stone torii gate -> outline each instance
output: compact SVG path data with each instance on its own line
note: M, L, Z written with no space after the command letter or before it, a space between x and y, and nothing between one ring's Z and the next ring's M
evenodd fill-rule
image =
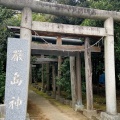
M116 102L116 96L115 77L114 52L114 24L113 26L114 20L119 21L120 21L120 12L112 11L99 10L95 9L69 6L70 5L63 5L52 3L38 1L30 0L23 0L25 1L17 0L0 0L0 4L12 9L21 10L23 10L22 15L22 19L21 26L25 28L21 28L21 33L20 37L24 39L29 40L30 46L31 42L31 31L32 27L31 24L35 23L33 22L32 21L32 11L36 12L47 13L47 14L62 15L76 17L83 18L96 19L100 19L105 21L104 26L104 28L98 28L97 32L100 34L101 32L99 31L102 31L102 36L105 36L105 70L106 88L106 112L101 113L101 119L104 120L108 119L111 120L118 120L120 119L120 115L117 113ZM86 34L88 36L93 36L93 34ZM30 52L31 48L29 45L29 50ZM79 34L81 29L78 30ZM30 53L28 57L30 58ZM83 30L85 34L85 32L87 32ZM76 31L76 29L73 30Z

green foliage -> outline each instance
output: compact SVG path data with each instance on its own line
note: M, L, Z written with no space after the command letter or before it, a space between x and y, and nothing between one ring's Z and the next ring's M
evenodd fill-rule
M7 26L7 20L11 18L14 13L14 11L10 10L7 9L0 6L0 103L2 103L4 98L5 84L5 74L6 60L7 43L7 39L8 35L10 37L12 35L10 31L8 31Z
M56 78L57 80L57 84L61 86L63 91L65 91L67 93L67 97L70 98L71 96L71 88L70 75L70 69L69 65L70 67L69 59L68 58L64 60L63 64L62 64L60 69L62 72L61 78L58 79L58 77Z
M3 103L4 98L5 86L5 73L1 72L3 73L0 73L0 103Z
M3 62L4 61L0 60L0 103L3 103L4 98L5 86L5 72L3 72L4 67Z
M47 14L37 13L33 13L33 16L32 14L33 21L37 21L46 22L51 22L51 18L52 16Z
M80 25L83 20L82 18L76 18L64 16L52 16L51 19L52 22L58 23L69 24L76 25ZM71 5L74 6L78 6L78 3L80 6L81 2L74 0L57 0L54 2L61 4Z
M114 10L119 11L120 1L118 0L98 0L100 1L96 0L89 0L89 7L98 9L109 10Z
M21 20L21 14L19 14L15 13L14 16L10 17L12 18L7 19L7 25L12 26L20 26Z
M7 25L7 21L10 17L11 19L11 16L15 13L11 10L9 10L5 8L1 7L0 8L0 61L1 59L4 63L6 58L6 52L7 48L6 44L7 46L7 37L9 36L10 38L11 34L9 30L8 32Z
M58 2L56 3L62 4L73 5L73 6L77 5L77 1L75 0L55 0Z
M89 0L89 7L92 8L101 9L106 10L119 11L120 3L120 1L118 0L99 0L101 1L93 0ZM120 53L119 55L120 51L120 31L119 33L120 29L120 23L116 22L115 23L114 31L115 39L115 63L116 61L115 65L116 65L115 67L116 71L117 85L119 85L120 83L120 82L118 77L120 73L120 67L119 62L120 64ZM82 25L87 26L104 27L104 21L94 20L85 19L82 23ZM98 70L102 69L104 65L103 66L103 61L99 61L100 64L98 66L97 70ZM103 54L102 54L101 58L104 59Z
M0 23L2 23L7 19L11 17L13 15L14 11L10 10L7 9L1 6L0 7Z

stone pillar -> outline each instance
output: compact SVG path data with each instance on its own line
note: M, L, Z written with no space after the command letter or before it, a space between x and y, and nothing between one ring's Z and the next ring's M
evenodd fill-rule
M43 92L44 88L44 63L42 63L41 66L42 67L41 71L41 75L42 85L42 89L41 89ZM41 55L41 58L44 58L44 55Z
M53 63L52 68L52 82L53 94L54 99L56 95L56 86L55 75L56 77L55 72L55 67Z
M109 18L105 21L104 26L106 30L107 34L107 36L105 38L105 44L104 42L105 50L105 78L106 100L106 113L101 113L101 119L104 120L108 119L109 120L120 120L120 114L117 113L116 98L116 90L115 75L115 66L114 51L114 23L113 18Z
M31 32L32 22L32 12L30 8L25 7L22 12L22 18L21 22L20 37L22 39L24 39L29 41L29 47L28 62L28 67L26 72L28 72L25 74L28 74L28 79L27 80L29 85L30 71L30 67L31 53L31 46L32 36ZM28 86L26 89L26 90L28 94ZM26 103L26 106L27 106L27 101L29 100L23 102ZM25 108L26 110L25 110L27 114L27 108L28 107ZM27 97L28 99L28 96Z
M72 100L72 106L74 110L75 108L75 106L77 102L77 98L76 85L76 80L75 67L76 69L75 64L75 57L71 56L70 59L70 70L71 82L71 86Z
M42 63L42 72L41 70L42 74L42 77L41 75L42 78L41 77L42 80L42 90L44 90L44 63Z
M78 51L76 58L76 73L77 87L76 85L77 89L77 103L75 107L75 110L78 111L83 110L84 107L82 103L82 89L81 76L81 61L80 54Z
M61 76L61 72L60 68L61 66L62 60L61 56L58 56L58 78L62 77ZM57 39L57 43L55 44L59 45L62 45L62 41L61 37L58 36ZM61 88L62 87L58 86L58 96L62 95L61 94Z
M50 85L49 72L49 63L46 63L46 73L47 77L46 75L47 85L47 91L50 91Z
M91 49L87 49L90 47L90 41L88 37L86 37L85 40L85 54L84 52L85 56L84 54L85 58L85 70L86 84L86 96L87 104L87 108L88 109L84 110L83 114L88 117L90 117L98 113L94 110L93 109L93 95L92 80L92 71L91 56Z
M27 72L29 73L26 73L30 75L30 71L31 65L30 67L31 55L31 46L32 36L31 32L32 22L32 13L31 9L26 7L26 8L23 9L22 14L21 26L20 33L20 38L23 39L30 41L29 42L29 55L28 53L29 61L28 62L29 66L27 67L29 67ZM30 79L30 76L29 77Z

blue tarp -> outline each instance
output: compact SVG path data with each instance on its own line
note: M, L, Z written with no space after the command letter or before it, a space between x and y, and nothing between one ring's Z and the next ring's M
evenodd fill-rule
M104 73L100 75L99 80L99 84L105 84L105 73Z

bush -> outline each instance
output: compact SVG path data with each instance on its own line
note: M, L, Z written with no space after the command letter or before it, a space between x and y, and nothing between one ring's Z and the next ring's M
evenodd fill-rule
M0 103L3 103L5 91L5 73L2 72L0 75Z

